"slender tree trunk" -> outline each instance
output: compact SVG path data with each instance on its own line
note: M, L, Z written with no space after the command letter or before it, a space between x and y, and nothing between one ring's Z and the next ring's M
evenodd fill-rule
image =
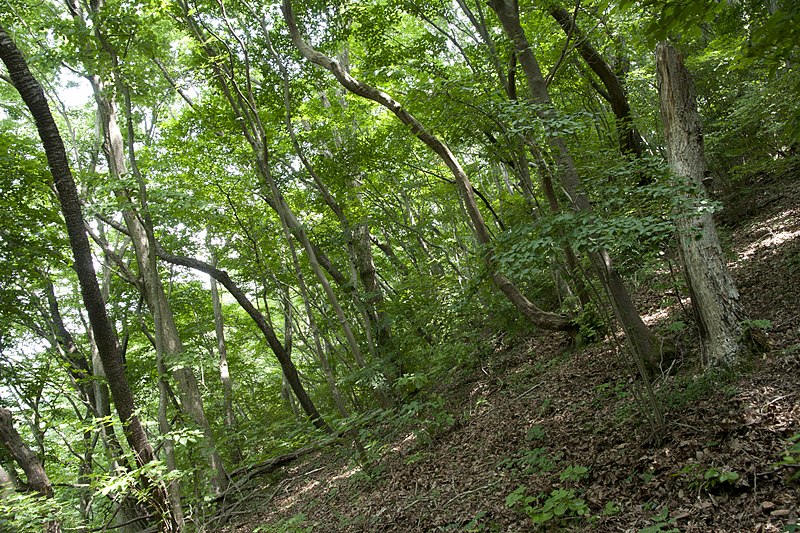
M292 258L292 262L309 324L314 342L315 352L322 368L333 399L339 413L343 418L347 418L349 413L338 386L329 361L320 341L320 333L311 306L308 292L305 281L305 277L302 271L295 246L290 238L288 229L284 225L284 230L290 250Z
M331 432L330 428L318 411L302 385L296 367L263 314L258 311L245 294L231 279L228 273L197 259L177 256L172 255L161 249L157 249L159 257L166 262L200 271L212 277L224 286L256 324L265 337L268 344L278 360L285 375L305 413L316 427L327 432Z
M344 87L356 95L375 101L395 114L410 129L412 133L438 155L451 171L453 175L469 216L478 244L487 248L491 241L491 237L482 215L478 208L469 178L447 145L426 130L424 126L399 103L387 94L354 78L335 61L314 49L303 40L297 27L290 0L283 0L282 9L294 44L306 59L329 70ZM484 255L495 282L500 289L525 317L538 327L551 330L574 331L574 325L568 317L543 311L529 301L511 281L498 271L487 249Z
M174 321L174 317L158 274L155 255L151 253L150 235L153 231L146 208L144 205L142 214L127 208L123 214L135 252L144 288L145 299L154 317L155 336L164 351L165 363L182 355L185 351ZM212 474L212 490L218 494L227 487L228 479L221 457L215 447L210 425L206 417L196 378L191 368L182 366L171 372L178 386L182 407L203 432L210 450L207 455ZM105 142L104 147L109 164L109 172L117 181L128 175L123 139L116 117L115 103L107 97L102 81L94 75L91 80L96 99ZM132 162L131 167L140 184L140 201L144 201L145 189L132 152L133 139L129 138L128 154ZM131 200L126 191L117 189L116 195L123 204L130 204ZM130 108L125 115L130 119ZM133 133L129 124L129 137Z
M257 12L252 12L253 16L259 17L263 35L267 38L268 49L278 66L282 76L284 92L285 124L296 154L312 179L312 183L322 196L325 202L338 219L346 242L352 266L356 271L366 295L363 299L357 292L355 282L351 292L354 302L364 318L364 328L369 345L373 347L372 332L373 323L378 329L376 342L378 349L385 348L392 336L381 310L383 294L377 283L369 236L369 231L366 221L358 224L355 232L342 207L337 201L309 161L296 136L292 118L291 93L289 74L282 59L271 45L269 30L263 17L259 16ZM366 230L366 244L364 241L365 235Z
M209 276L212 304L219 361L218 366L223 389L224 419L226 430L234 435L238 433L238 425L236 416L233 406L234 397L233 390L233 383L230 372L227 355L227 345L224 332L224 319L217 281L213 277ZM243 461L242 449L238 444L239 438L235 436L232 440L233 446L233 463L238 464ZM212 255L211 267L216 268L217 257Z
M14 481L12 477L8 472L3 464L0 464L0 502L15 492L16 488Z
M82 295L115 404L129 444L134 453L138 465L143 466L155 460L154 454L142 425L135 412L135 404L124 370L118 346L117 336L107 314L95 273L91 251L86 233L76 186L68 163L62 139L54 121L41 86L31 73L24 58L4 28L0 27L0 58L5 64L12 80L34 118L47 156L49 167L54 179L66 225ZM163 485L157 482L151 488L151 501L162 520L165 531L174 531L175 521Z
M727 266L720 244L711 211L702 205L707 196L703 182L706 172L701 120L697 111L694 84L681 56L671 45L661 42L656 48L661 117L663 122L669 163L683 188L694 192L685 199L692 211L678 215L678 244L700 334L703 363L707 366L734 366L748 350L743 341L742 322L746 317L739 300L739 292Z
M565 9L554 2L547 7L548 12L559 24L567 35L572 37L579 53L586 63L602 82L607 93L602 96L607 97L617 121L618 137L621 151L640 157L643 152L643 140L632 122L630 106L625 88L618 76L596 49L592 45L587 36L577 26L571 14Z

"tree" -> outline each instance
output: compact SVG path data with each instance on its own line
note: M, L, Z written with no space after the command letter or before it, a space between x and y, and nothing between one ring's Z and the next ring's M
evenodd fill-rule
M626 334L636 359L651 370L657 367L663 356L663 346L641 318L620 274L616 269L606 248L587 252L594 271L608 295L617 318ZM546 126L552 117L552 112L550 96L538 62L519 19L519 8L517 0L492 0L489 5L496 13L508 38L513 44L526 78L531 100L537 105L537 114ZM592 209L589 199L583 190L579 174L563 137L557 134L550 134L547 138L559 167L559 177L575 210L580 212L591 213Z
M488 247L492 239L483 217L478 207L470 180L466 173L447 145L431 133L406 109L388 94L354 78L336 61L317 51L304 41L297 26L290 0L284 0L282 7L285 19L295 46L306 59L332 72L338 81L348 90L357 95L378 103L396 115L398 119L410 129L412 133L434 152L450 170L453 175L470 220L477 242L485 248L484 257L493 279L497 286L523 315L535 325L548 330L575 331L574 325L568 317L554 313L544 311L528 300L511 280L498 271L492 260Z
M74 258L74 267L79 279L83 299L117 410L127 439L139 467L155 461L154 453L143 427L135 411L135 406L121 360L116 333L108 317L96 277L76 186L67 159L63 142L49 108L42 88L31 73L23 56L6 30L0 26L0 55L16 88L33 116L45 151L58 194ZM170 530L175 526L164 488L156 481L149 487L155 512L161 517L165 528Z
M53 493L52 485L41 462L34 452L28 447L14 427L11 411L0 407L0 443L10 454L23 470L27 477L27 484L30 490L34 490L46 498L53 498ZM58 519L48 520L45 529L46 533L59 533L61 529Z
M703 362L706 367L734 366L747 351L743 336L743 322L746 317L739 301L739 292L729 271L717 234L711 206L705 188L706 170L701 122L697 111L695 90L690 73L683 64L683 58L672 45L662 42L656 48L661 116L663 120L669 165L687 192L684 201L689 204L689 212L678 217L678 244L699 330Z

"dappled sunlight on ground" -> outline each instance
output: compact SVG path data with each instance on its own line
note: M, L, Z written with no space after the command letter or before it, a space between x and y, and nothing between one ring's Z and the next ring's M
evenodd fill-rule
M751 244L739 252L740 259L750 260L760 252L777 253L782 245L800 236L800 209L787 209L758 224L749 230L756 238Z
M646 315L643 315L643 319L646 324L651 327L663 322L667 319L674 313L682 308L688 308L691 304L690 299L687 297L680 299L680 302L673 305L656 310Z
M416 443L417 437L415 433L408 433L405 437L400 439L395 445L390 448L391 453L399 453L407 451Z
M789 478L798 468L778 464L800 426L800 297L800 184L792 188L783 183L780 191L783 204L774 203L751 219L738 219L739 229L730 235L730 246L740 259L731 267L750 318L770 321L771 352L752 358L747 369L736 375L702 373L696 368L697 347L687 329L673 333L683 341L674 370L655 378L653 385L666 421L664 429L652 432L636 399L644 387L611 335L602 343L570 349L564 337L542 334L519 340L486 360L465 381L435 386L458 422L437 432L418 434L405 426L367 476L340 453L322 453L289 470L284 480L264 491L267 503L260 509L261 515L239 531L248 531L267 522L273 525L303 513L301 527L314 526L313 531L344 533L404 533L420 531L497 531L521 533L536 530L528 516L506 504L506 497L521 486L538 506L556 489L573 490L586 504L593 520L561 523L575 531L613 532L674 529L696 533L780 532L797 521L799 485ZM675 299L664 308L664 292L644 282L637 303L651 311L644 321L663 332L671 321L691 322L689 299ZM583 478L564 481L570 467L586 468Z

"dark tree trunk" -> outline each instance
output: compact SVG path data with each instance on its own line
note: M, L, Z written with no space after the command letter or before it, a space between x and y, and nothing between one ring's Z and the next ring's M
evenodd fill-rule
M53 496L52 486L41 462L38 457L23 440L14 427L12 415L9 410L0 407L0 442L26 474L28 488L37 492L48 498Z
M134 400L127 380L119 351L116 332L107 314L95 273L91 251L86 233L77 190L68 162L64 145L41 86L31 73L23 56L5 29L0 26L0 58L5 64L13 82L34 118L43 145L58 194L74 258L74 268L77 274L84 303L115 404L127 439L140 467L156 459L142 425L135 412ZM167 530L172 529L173 523L171 510L163 486L152 487L152 501Z
M197 259L171 255L159 248L157 251L159 258L169 263L190 268L207 274L224 286L256 324L265 337L268 344L278 360L285 376L307 416L316 427L327 432L332 431L316 408L301 382L296 367L263 314L256 309L241 289L231 279L227 273Z
M572 16L566 9L554 4L547 8L549 13L559 24L565 33L572 36L579 53L586 63L599 78L606 90L604 97L607 97L617 121L618 135L621 152L632 154L638 157L643 154L643 142L639 133L632 123L631 112L625 88L617 75L606 61L592 45L588 38L577 26Z

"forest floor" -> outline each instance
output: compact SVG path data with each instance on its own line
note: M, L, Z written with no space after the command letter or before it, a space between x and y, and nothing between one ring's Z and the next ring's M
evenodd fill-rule
M308 532L567 531L626 531L767 532L796 531L800 492L800 466L778 465L800 431L800 164L779 173L754 176L747 188L758 193L728 196L720 218L727 244L737 257L731 264L748 316L768 322L769 351L757 356L736 374L702 374L697 370L692 319L681 304L665 310L660 285L670 286L667 276L637 282L637 300L654 328L677 343L680 357L654 381L655 394L663 410L664 428L654 434L637 402L635 391L643 391L614 338L580 349L569 349L563 339L549 334L497 343L497 349L480 368L460 383L438 387L445 404L418 404L422 421L381 449L377 464L369 476L342 452L329 447L309 455L260 480L249 498L220 513L230 521L210 531ZM560 506L564 514L537 526L535 521L547 518L548 508ZM800 462L800 449L792 456Z

